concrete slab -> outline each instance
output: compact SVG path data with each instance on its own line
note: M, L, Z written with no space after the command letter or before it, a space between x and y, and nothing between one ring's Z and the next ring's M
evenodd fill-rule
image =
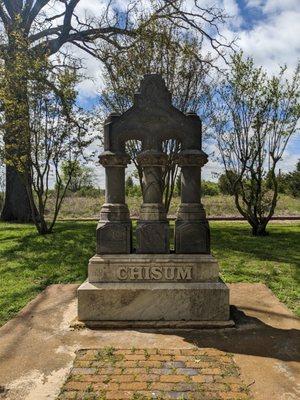
M70 323L76 318L77 306L76 295L77 285L53 285L49 287L25 307L18 316L10 321L0 329L0 398L11 400L44 400L55 399L63 383L69 372L75 357L75 350L85 348L98 348L108 346L119 348L141 347L156 348L179 348L184 349L196 346L203 348L214 348L234 354L234 358L241 371L243 381L252 388L252 392L256 400L294 400L299 398L300 388L299 382L300 376L300 321L262 284L231 284L230 288L233 313L237 323L235 327L218 330L163 330L159 331L133 330L71 330Z

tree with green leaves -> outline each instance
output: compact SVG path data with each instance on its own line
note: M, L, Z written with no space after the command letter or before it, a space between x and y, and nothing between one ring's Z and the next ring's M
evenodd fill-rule
M288 193L295 197L300 197L300 160L298 160L296 167L296 169L288 174L287 174L286 178L288 190Z
M232 183L236 177L233 171L230 170L226 172L228 173L224 173L219 176L218 181L218 185L221 193L227 195L234 195L234 192L232 187Z
M138 37L140 30L154 20L165 20L183 28L196 31L199 36L209 43L212 53L223 56L223 50L230 45L224 41L219 32L219 25L223 23L225 16L223 11L213 6L205 7L199 5L198 0L194 0L192 8L188 8L186 2L182 0L151 0L148 7L143 6L143 2L135 0L122 3L124 7L120 10L120 3L113 0L104 0L100 2L97 14L92 14L90 10L84 10L81 6L83 0L1 0L0 5L0 18L1 32L0 59L6 75L5 96L10 101L3 105L6 120L5 145L6 159L16 156L14 141L20 142L24 136L24 148L19 155L20 158L28 157L28 149L30 141L28 135L29 118L28 97L27 87L32 77L28 64L33 60L39 60L65 51L67 45L78 48L91 56L99 57L99 51L104 43L110 43L120 51L132 45ZM1 215L3 220L29 221L32 217L29 200L24 181L23 172L16 169L14 165L7 164L6 173L6 194L4 207ZM24 67L20 68L21 61Z
M26 87L26 95L27 101L26 106L27 118L18 120L13 118L5 120L2 129L5 134L23 128L23 135L14 137L12 141L6 138L6 151L4 155L6 165L18 171L26 192L29 203L31 216L39 234L51 233L55 223L64 198L73 176L76 172L76 166L79 159L85 156L84 150L92 141L88 127L90 122L90 117L76 106L76 99L77 95L76 86L79 81L77 66L71 61L64 60L59 68L50 62L48 58L30 61L26 66L27 71L32 72L32 76ZM0 94L6 113L10 112L14 115L11 109L16 104L7 93L6 84L11 85L11 82L6 82L7 74L3 73L0 77ZM55 196L54 207L51 213L51 218L47 220L47 213L51 186L55 186ZM62 176L61 165L65 163L71 166ZM24 60L20 58L20 63Z
M92 189L94 185L94 177L93 168L83 165L82 160L76 159L74 160L67 160L62 163L61 167L62 177L62 181L64 185L68 185L68 190L75 193L83 189ZM70 175L71 177L70 181L69 179Z
M261 67L256 67L252 58L244 58L243 53L238 53L233 56L230 70L225 79L223 79L218 90L215 95L213 105L215 113L213 126L216 132L216 137L221 157L231 189L234 195L236 207L240 213L251 225L253 235L262 236L267 234L266 227L273 215L277 204L278 188L276 169L283 155L290 138L299 130L297 126L300 115L300 69L299 64L291 79L286 78L286 68L281 68L278 75L269 76ZM266 181L267 176L271 187L267 187Z

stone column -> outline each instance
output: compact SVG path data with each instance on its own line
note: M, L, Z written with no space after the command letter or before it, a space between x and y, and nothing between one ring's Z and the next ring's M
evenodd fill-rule
M210 253L210 236L208 223L206 217L205 211L201 202L201 187L200 182L201 168L207 161L207 155L201 150L184 150L177 155L176 160L181 169L181 203L178 210L177 218L175 222L175 253Z
M166 212L162 200L162 168L167 162L167 155L161 152L153 150L146 150L138 155L137 161L143 170L143 203L141 207L140 218L137 224L136 234L137 238L137 253L169 253L169 225L166 216Z
M108 151L104 151L99 158L100 162L105 168L106 181L105 202L102 207L100 213L100 219L97 228L97 254L119 254L131 252L131 224L128 207L125 203L125 169L131 158L126 153L115 153Z

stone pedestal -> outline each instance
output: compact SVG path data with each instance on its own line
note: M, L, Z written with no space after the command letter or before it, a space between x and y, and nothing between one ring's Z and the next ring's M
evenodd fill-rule
M138 254L151 253L169 253L169 224L166 217L166 212L162 202L162 167L167 163L167 156L162 152L154 150L146 150L138 155L137 160L143 171L143 203L141 207L140 217L137 223L136 235L137 243L137 247L136 251Z
M201 202L201 189L200 178L201 168L207 161L207 155L201 150L184 150L177 155L176 159L178 164L181 168L181 203L178 210L175 225L175 253L210 253L210 234L209 227L204 208Z
M131 241L132 233L130 217L128 207L125 203L125 168L130 159L125 153L114 153L106 150L99 158L101 164L105 167L106 179L105 202L102 206L100 213L100 219L97 226L96 233L97 243L96 248L97 254L119 254L131 252Z
M121 255L96 255L89 261L88 281L82 284L78 290L78 299L79 303L78 314L78 319L87 323L91 321L102 321L102 326L105 326L105 321L135 321L147 321L157 327L157 322L169 321L169 326L176 325L180 321L207 321L222 322L221 327L233 323L229 319L229 291L227 287L219 278L219 270L217 261L210 255L174 254L143 254Z

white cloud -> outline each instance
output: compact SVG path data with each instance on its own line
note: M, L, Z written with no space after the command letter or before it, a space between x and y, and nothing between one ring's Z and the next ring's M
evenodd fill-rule
M299 22L300 18L300 8L296 11L284 11L278 14L273 15L266 20L263 20L250 31L242 30L239 34L240 39L238 43L241 48L248 54L252 56L257 64L262 65L271 73L278 71L278 65L287 64L290 70L296 66L300 53L300 26Z
M267 0L263 6L264 12L268 13L269 12L277 12L289 10L294 10L299 9L299 0L287 0L281 1L283 0Z
M283 172L287 172L295 170L297 162L300 160L300 135L298 134L299 135L294 135L291 139L289 143L282 159L278 164L278 169L279 169Z

